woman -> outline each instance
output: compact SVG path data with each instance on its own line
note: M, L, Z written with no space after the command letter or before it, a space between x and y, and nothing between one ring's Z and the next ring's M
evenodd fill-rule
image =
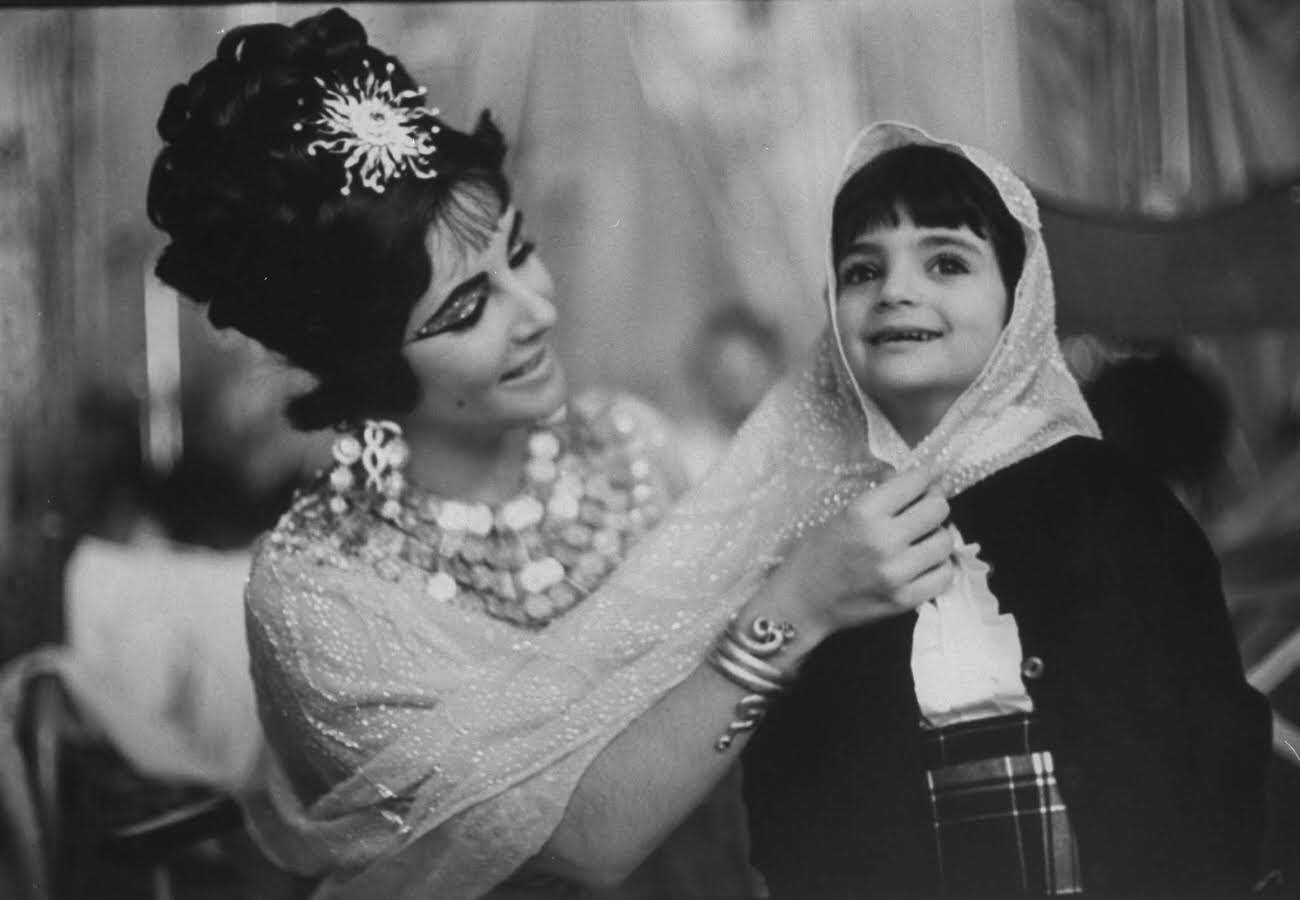
M872 455L901 469L925 464L940 473L958 535L958 573L951 586L913 614L839 634L817 649L745 752L745 787L757 864L777 897L1038 897L1080 893L1090 897L1230 897L1248 892L1261 830L1269 732L1268 707L1244 680L1211 548L1175 498L1143 469L1103 443L1056 344L1051 278L1033 197L1015 175L979 151L938 141L911 127L883 123L864 132L851 150L834 205L828 307L843 370L851 374Z
M321 882L320 897L561 896L620 883L667 838L670 843L626 889L649 896L735 895L752 889L728 851L743 846L743 822L726 807L725 780L771 698L789 682L801 659L829 633L906 610L942 588L951 574L947 504L920 471L882 481L883 469L857 451L838 459L812 421L849 401L824 361L775 393L720 471L645 536L673 499L675 468L658 414L627 396L590 395L566 404L563 375L548 338L556 316L550 278L525 232L501 170L504 142L486 114L472 133L459 133L437 118L398 61L369 45L362 26L337 9L293 24L238 27L223 37L214 60L170 93L158 125L165 144L150 179L149 216L172 239L158 262L158 276L206 308L214 325L236 328L317 377L317 387L291 403L289 416L301 428L341 427L334 468L300 496L258 550L246 591L247 628L259 711L269 745L262 787L244 799L252 830L274 859ZM668 838L722 782L722 797Z

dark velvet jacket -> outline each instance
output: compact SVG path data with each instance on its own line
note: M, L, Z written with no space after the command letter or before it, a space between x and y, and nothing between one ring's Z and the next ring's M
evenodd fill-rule
M1077 833L1087 897L1230 897L1249 888L1264 823L1264 778L1270 751L1270 714L1265 700L1246 683L1223 600L1216 558L1199 528L1164 485L1133 468L1116 450L1095 439L1072 438L988 477L950 501L954 524L991 567L990 585L1003 611L1015 614L1025 660L1026 686L1050 738L1058 780ZM833 636L811 654L794 688L778 702L745 751L744 768L755 864L779 899L936 897L936 863L920 760L919 717L910 669L914 613Z

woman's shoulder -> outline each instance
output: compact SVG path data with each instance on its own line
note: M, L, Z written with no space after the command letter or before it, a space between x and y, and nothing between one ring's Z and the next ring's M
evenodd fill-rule
M255 562L268 562L320 556L319 549L330 543L330 538L337 532L339 521L346 510L333 504L334 497L327 480L321 477L316 477L296 491L288 508L281 514L274 527L261 536L256 547Z
M282 604L286 593L297 591L306 584L321 593L334 583L372 577L371 566L360 565L364 550L382 539L375 519L368 511L346 502L331 489L327 478L321 476L297 491L291 503L272 529L260 537L256 545L246 595L250 605L273 598L275 604Z

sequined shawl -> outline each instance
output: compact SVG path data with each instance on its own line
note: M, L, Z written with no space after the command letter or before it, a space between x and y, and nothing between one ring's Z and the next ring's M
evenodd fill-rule
M246 799L251 821L263 846L294 869L327 875L321 894L328 897L469 898L485 896L543 847L588 765L613 737L692 671L729 615L751 597L792 545L893 467L937 460L951 492L1073 433L1092 433L1092 422L1062 363L1055 339L1051 282L1031 196L1007 170L976 151L956 147L989 173L1029 236L1029 251L1010 324L979 383L960 399L932 437L910 453L851 381L829 328L800 366L770 392L717 463L593 595L540 632L530 633L379 584L367 573L314 563L310 548L292 555L260 556L249 579L248 602L253 666L271 716L285 716L284 743L316 748L315 769L333 787L318 797L300 800L283 768L268 756L264 789ZM868 130L849 153L849 172L892 142L929 139L899 125Z

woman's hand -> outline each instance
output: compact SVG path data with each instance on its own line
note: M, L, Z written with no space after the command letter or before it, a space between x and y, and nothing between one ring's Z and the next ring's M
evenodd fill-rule
M782 607L771 612L792 620L808 640L800 641L804 652L827 635L841 629L865 624L913 609L948 588L953 578L954 534L945 524L949 516L949 505L927 471L913 470L895 475L855 499L841 513L804 539L772 576L771 589L755 602L765 607L767 597Z

